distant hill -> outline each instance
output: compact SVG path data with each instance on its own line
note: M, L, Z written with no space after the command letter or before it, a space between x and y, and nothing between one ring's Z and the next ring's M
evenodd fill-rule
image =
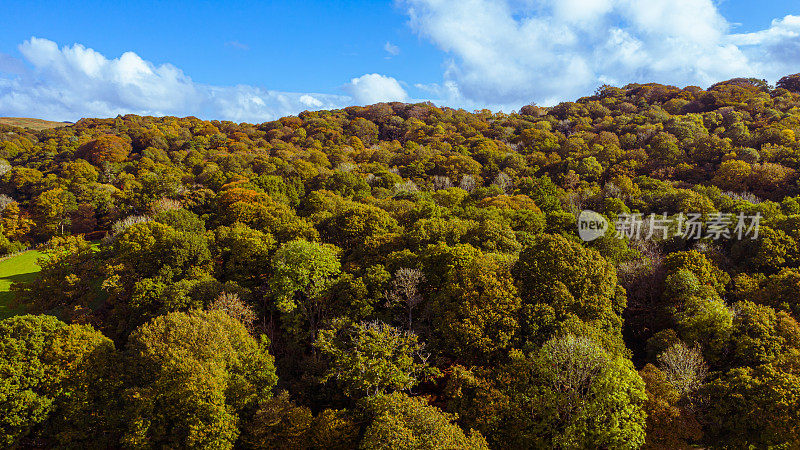
M70 125L73 123L69 122L60 122L31 118L0 117L0 124L2 124L38 130L53 128Z

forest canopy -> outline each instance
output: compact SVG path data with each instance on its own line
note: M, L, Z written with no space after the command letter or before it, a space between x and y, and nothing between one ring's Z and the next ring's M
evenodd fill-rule
M703 88L644 84L600 87L593 95L547 108L531 104L511 113L440 108L428 103L387 103L302 114L258 124L128 115L36 131L0 124L0 255L36 248L43 253L39 278L11 286L16 305L27 313L0 320L0 443L5 446L161 448L685 448L796 447L800 439L800 75L790 75L771 87L763 80L738 78ZM616 233L620 219L632 215L670 217L690 212L708 227L719 217L759 217L759 230L746 237L654 233L633 238ZM576 221L583 210L592 210L610 224L607 233L589 242L580 238Z

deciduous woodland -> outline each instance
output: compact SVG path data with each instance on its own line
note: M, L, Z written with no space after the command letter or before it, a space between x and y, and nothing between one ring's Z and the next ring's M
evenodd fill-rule
M469 112L425 104L388 103L315 112L259 124L206 121L195 118L120 116L38 131L0 125L0 247L4 254L35 247L44 253L38 280L13 284L14 305L27 313L0 320L0 443L6 446L138 448L684 448L694 446L721 448L793 448L800 445L800 141L800 74L771 85L757 79L734 79L705 89L647 84L600 88L594 95L547 108L528 105L516 113ZM758 236L713 238L669 233L629 239L614 232L618 217L632 215L698 213L703 221L721 214L760 216ZM579 238L576 220L581 210L595 210L611 223L605 236L587 243Z

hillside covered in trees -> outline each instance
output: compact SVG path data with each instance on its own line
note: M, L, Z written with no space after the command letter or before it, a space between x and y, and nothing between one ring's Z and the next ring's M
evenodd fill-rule
M38 281L12 285L17 303L31 313L0 320L0 445L96 448L575 448L798 447L800 436L800 75L783 78L776 88L756 79L734 79L705 89L651 84L599 88L595 95L549 108L526 106L517 113L469 112L425 104L387 103L315 112L259 124L132 116L82 120L71 126L35 131L0 124L0 254L36 247L45 253ZM760 217L758 232L748 237L685 235L674 218L691 212L704 223L742 214ZM667 215L669 231L631 238L613 232L619 217ZM581 210L595 210L611 223L609 233L588 243L579 238L576 222Z

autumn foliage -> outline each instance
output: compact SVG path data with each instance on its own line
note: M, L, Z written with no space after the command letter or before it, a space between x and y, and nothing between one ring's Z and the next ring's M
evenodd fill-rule
M526 105L517 112L465 111L429 104L386 103L310 112L257 124L170 117L120 116L38 131L0 125L0 256L36 246L44 255L35 281L16 280L10 292L17 315L0 321L0 442L8 447L216 448L797 448L800 441L800 77L790 74L773 87L761 79L735 78L704 89L651 83L601 87L592 95L550 107ZM706 226L721 218L759 217L758 232L743 237L680 233L675 220L688 212ZM589 209L608 222L606 233L588 242L580 238L577 221ZM666 220L659 231L654 218L639 236L625 236L623 218L638 215Z

